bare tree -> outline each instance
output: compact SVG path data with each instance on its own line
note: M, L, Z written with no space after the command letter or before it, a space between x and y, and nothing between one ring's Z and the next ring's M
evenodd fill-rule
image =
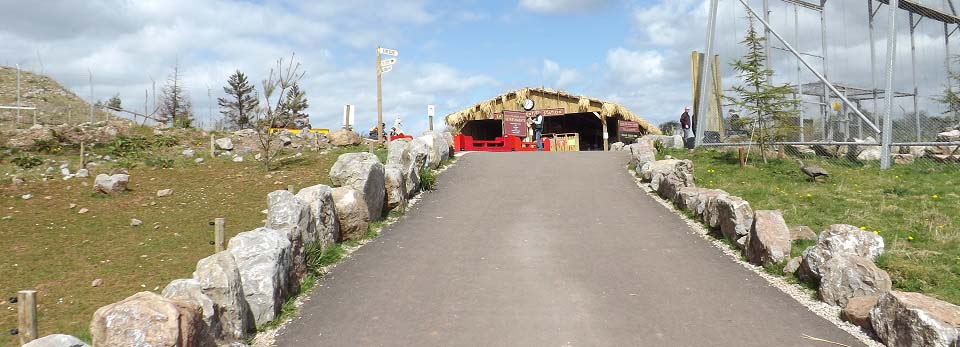
M270 126L284 117L282 106L291 87L303 77L304 73L298 71L301 65L295 59L295 53L292 53L289 61L284 64L284 58L278 59L276 68L271 69L267 79L262 81L263 99L256 113L256 123L258 127L258 137L261 160L263 161L265 170L269 172L271 164L281 152L282 145L278 143L279 133L270 131Z
M181 82L181 76L179 70L179 63L175 64L173 72L168 79L167 84L163 86L159 117L165 121L169 121L172 127L181 127L186 128L190 127L193 121L192 106L188 95Z

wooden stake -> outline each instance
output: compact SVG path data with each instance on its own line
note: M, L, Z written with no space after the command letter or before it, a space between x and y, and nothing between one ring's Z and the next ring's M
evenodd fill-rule
M216 156L215 145L215 141L214 136L212 133L210 136L210 154L211 158L215 158Z
M36 297L37 290L24 290L18 292L18 332L20 344L23 345L32 341L37 338Z
M80 145L80 157L81 163L80 167L81 169L85 169L85 146L83 142L81 142Z
M295 193L295 186L291 184L287 186L287 190L292 193Z
M743 147L738 147L738 160L740 168L744 168L745 166L745 155Z
M225 218L216 218L214 222L215 228L215 252L220 252L224 250L225 230Z

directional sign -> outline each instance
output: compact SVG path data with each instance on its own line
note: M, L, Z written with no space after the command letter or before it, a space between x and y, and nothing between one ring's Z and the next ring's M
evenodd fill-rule
M386 73L392 71L392 65L387 65L389 66L382 66L381 69L381 73Z
M378 52L382 54L394 56L398 56L398 51L396 50L385 48L381 48L378 48Z
M428 116L433 117L435 114L435 110L434 105L429 105L428 104L427 109Z
M396 58L389 58L391 59L386 59L381 61L381 66L389 66L394 64L398 61L397 60Z

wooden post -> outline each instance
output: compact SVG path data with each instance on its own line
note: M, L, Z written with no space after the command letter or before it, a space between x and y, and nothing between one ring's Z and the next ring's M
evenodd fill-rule
M210 136L210 154L211 158L215 158L216 157L215 142L214 136L212 133Z
M745 156L743 147L738 147L738 160L740 168L746 167L745 166Z
M381 57L380 48L378 45L376 53L377 91L377 111L378 115L376 127L378 133L377 136L378 142L382 144L384 140L383 135L382 101L382 76Z
M20 344L23 345L32 341L37 338L36 297L37 290L24 290L18 292L18 332Z
M293 184L289 184L287 187L287 190L292 193L295 193L295 186Z
M220 252L224 250L225 228L225 218L216 218L214 222L215 228L215 252Z
M81 142L80 145L80 167L81 169L85 169L85 147L84 142Z

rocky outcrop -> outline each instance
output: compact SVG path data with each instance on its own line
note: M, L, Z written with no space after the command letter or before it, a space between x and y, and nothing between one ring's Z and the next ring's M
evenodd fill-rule
M98 192L106 194L112 194L121 193L127 190L127 186L129 181L129 175L125 174L116 174L112 175L100 174L96 176L94 184L94 189Z
M255 324L259 326L274 319L279 312L292 284L289 280L292 266L292 250L290 242L286 237L273 230L264 228L259 228L252 231L243 232L230 239L227 249L235 258L243 286L243 292L252 314Z
M297 198L305 202L309 205L311 219L314 225L313 229L317 235L317 242L313 245L319 247L321 251L325 250L340 239L340 229L333 198L331 187L324 185L317 185L301 189L296 195ZM307 247L312 246L308 242Z
M362 141L361 137L355 131L344 129L340 129L330 133L328 137L330 144L336 146L340 146L359 145Z
M58 334L52 334L39 338L21 346L22 347L89 347L91 346L75 337L70 335Z
M821 275L820 267L833 257L843 255L852 255L866 258L871 261L884 252L884 240L878 235L861 230L855 226L843 224L834 224L820 234L816 245L807 248L803 253L803 260L797 274L800 279L811 282L819 282Z
M778 263L789 257L791 248L790 233L780 211L768 210L759 210L754 213L753 223L750 231L746 248L746 254L749 261L755 264L766 266Z
M384 167L373 153L348 153L340 156L330 171L330 177L333 183L338 186L353 188L363 193L363 197L366 204L370 220L381 220L383 216L383 211L385 194Z
M341 240L357 240L361 239L368 229L369 217L362 193L354 189L346 187L333 188L332 194L340 227Z
M955 305L917 293L893 291L882 295L877 304L870 312L870 318L874 330L878 337L888 346L943 347L956 347L960 339L960 306Z
M839 255L830 259L820 267L822 276L819 287L820 298L826 303L837 306L844 307L850 298L861 296L877 296L891 290L892 283L888 274L876 266L872 261L862 257L847 255Z
M254 323L252 313L245 297L240 271L232 253L228 251L222 251L198 261L196 269L193 274L193 279L197 281L203 294L212 300L215 309L216 319L219 323L219 328L210 331L218 331L219 334L212 336L219 342L226 342L241 341L249 336L254 329Z
M748 234L753 223L754 213L748 202L745 200L735 196L727 195L716 198L716 207L718 215L720 232L726 238L732 242L735 242Z
M385 201L387 211L393 210L405 203L407 197L405 183L402 166L398 164L388 164L385 168L385 192L386 196Z
M140 292L118 302L101 307L94 313L90 328L94 346L101 347L153 346L174 347L200 346L199 336L203 329L203 322L199 307L191 303L169 299L151 292Z
M869 332L874 331L870 319L870 311L878 302L879 296L867 295L869 296L861 296L850 298L841 311L841 319L856 325Z
M318 237L310 211L310 205L295 196L292 192L285 190L278 190L268 194L268 215L265 227L278 232L286 237L290 242L293 265L291 282L297 283L306 273L305 255L307 247L314 245L318 242Z

